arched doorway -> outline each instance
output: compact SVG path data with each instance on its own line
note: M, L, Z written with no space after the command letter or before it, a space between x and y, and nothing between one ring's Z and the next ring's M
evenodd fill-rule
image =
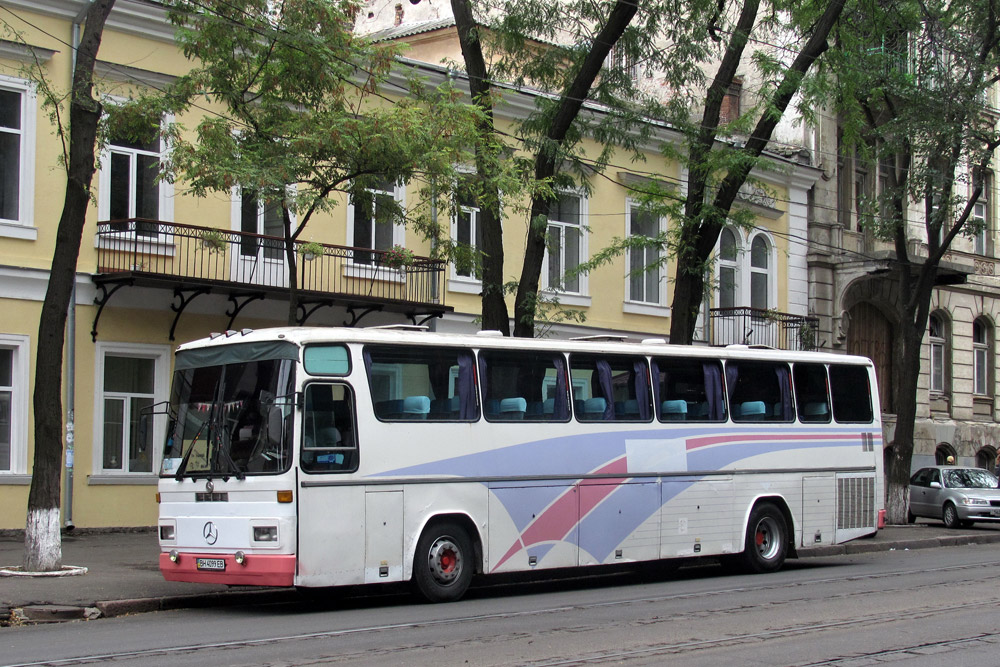
M874 363L876 371L882 412L894 413L891 385L892 369L892 349L894 337L893 328L889 320L870 302L861 302L854 305L849 312L849 327L846 342L847 353L870 357Z
M976 452L976 466L990 471L994 471L997 453L996 449L990 446L986 446Z

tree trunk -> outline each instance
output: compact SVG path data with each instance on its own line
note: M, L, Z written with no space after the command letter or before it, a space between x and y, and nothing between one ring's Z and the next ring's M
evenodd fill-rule
M67 163L67 182L47 289L40 315L33 400L34 422L34 455L26 521L23 570L35 572L55 571L61 568L60 507L60 480L62 452L62 371L66 320L76 274L76 269L89 200L90 187L95 169L95 146L101 106L92 96L93 73L105 22L116 0L95 0L88 9L85 26L77 54L70 108L70 142Z
M481 245L481 312L483 329L500 331L506 336L510 335L509 317L504 292L504 254L500 207L500 192L493 177L495 173L494 165L499 158L494 143L495 131L490 81L471 5L469 0L451 0L452 8L462 52L469 78L470 94L482 113L475 153L477 172L482 181L480 213Z
M295 243L291 227L291 215L286 203L282 201L282 214L284 245L288 274L289 303L288 307L287 322L288 326L296 326L298 322L298 313L299 297L297 267L297 261Z
M896 424L890 454L886 459L885 473L887 522L891 524L903 524L907 522L908 499L908 486L914 442L916 411L916 398L920 364L913 361L919 359L926 321L919 323L912 316L908 319L901 319L900 343L894 349L892 384L896 409Z

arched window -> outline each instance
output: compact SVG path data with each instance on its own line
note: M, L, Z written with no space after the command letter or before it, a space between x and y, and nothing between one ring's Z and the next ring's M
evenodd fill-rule
M739 265L738 266L739 247L736 234L733 229L727 227L721 231L719 245L719 308L733 308L738 305Z
M751 243L750 260L750 304L751 308L764 309L769 308L769 278L768 274L770 261L770 250L767 240L761 235L757 235Z
M948 335L946 322L943 316L937 312L929 316L929 330L928 328L930 351L930 381L929 388L931 393L942 394L947 392L948 367Z
M994 471L997 453L996 449L990 446L985 446L976 453L976 467L982 468L990 471Z
M953 447L946 443L941 443L936 447L935 454L935 461L937 465L958 465L958 459L957 454ZM951 461L949 461L949 457L951 457Z
M973 388L974 394L984 396L992 395L992 356L991 352L992 328L987 320L981 317L973 321Z

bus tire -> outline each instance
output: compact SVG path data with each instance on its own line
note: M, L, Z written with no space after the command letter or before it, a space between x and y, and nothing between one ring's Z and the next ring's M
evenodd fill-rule
M747 527L742 562L743 568L749 573L765 573L777 571L783 564L787 553L788 539L788 530L785 517L778 507L771 503L762 503L755 506L751 512Z
M431 524L425 529L418 542L413 567L413 580L420 594L430 602L449 602L459 600L469 587L475 571L473 543L466 530L457 523L448 521Z

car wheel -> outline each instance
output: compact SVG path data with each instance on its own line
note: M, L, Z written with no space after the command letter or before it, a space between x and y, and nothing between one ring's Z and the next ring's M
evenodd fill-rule
M787 525L783 513L772 503L764 503L755 507L751 512L747 527L743 554L741 559L744 570L753 573L764 573L776 571L782 566L786 555L788 539Z
M413 566L413 579L419 592L430 602L449 602L459 600L470 585L475 569L473 543L466 530L455 522L440 522L426 528L418 543Z
M954 529L959 527L961 523L958 514L957 509L953 503L949 502L944 505L942 518L946 527L950 529Z

